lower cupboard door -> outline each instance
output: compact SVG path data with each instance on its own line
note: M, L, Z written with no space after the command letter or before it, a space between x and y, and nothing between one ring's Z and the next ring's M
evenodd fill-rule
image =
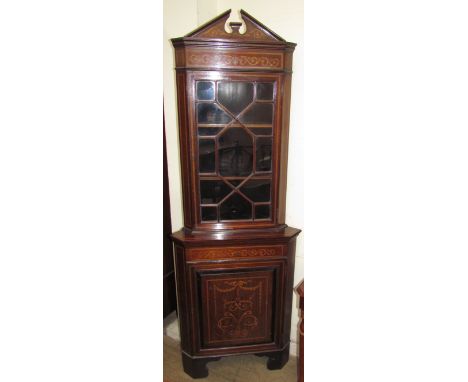
M277 296L280 285L278 284L279 266L274 266L257 269L215 270L197 270L197 279L200 304L201 344L202 348L224 347L254 344L270 343L275 341L275 312L279 303Z

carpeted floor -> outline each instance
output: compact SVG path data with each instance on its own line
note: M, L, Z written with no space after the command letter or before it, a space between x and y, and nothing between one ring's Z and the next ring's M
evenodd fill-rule
M295 382L297 378L296 372L297 368L296 363L296 358L291 356L288 363L280 370L268 370L266 367L267 358L252 355L225 357L218 361L208 363L209 377L202 379L193 379L183 372L180 350L178 341L164 335L164 371L164 382L179 382L194 381L219 382Z

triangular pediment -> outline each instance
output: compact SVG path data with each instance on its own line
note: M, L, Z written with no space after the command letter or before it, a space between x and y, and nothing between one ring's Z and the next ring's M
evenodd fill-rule
M241 16L245 24L245 33L240 33L240 28L242 24L239 22L232 22L227 26L233 31L228 33L225 29L226 23L232 10L228 10L185 36L185 38L193 38L214 39L240 41L263 42L286 42L285 40L267 27L251 16L243 10L240 11Z

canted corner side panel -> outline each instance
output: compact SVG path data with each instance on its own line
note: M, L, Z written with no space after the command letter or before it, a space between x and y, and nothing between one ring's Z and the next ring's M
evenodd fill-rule
M280 160L278 164L279 168L278 170L279 176L278 199L278 213L277 220L279 224L284 224L286 217L286 202L287 180L288 159L289 141L290 104L291 84L291 75L285 75L283 79L283 93L281 99L281 127L279 143L277 150L280 156Z
M197 314L193 312L193 305L190 300L190 283L189 274L186 270L186 263L185 259L186 251L183 246L175 245L175 273L176 285L177 307L179 323L181 346L182 350L190 354L194 354L195 350L195 341L193 336L194 330L194 317Z
M178 67L184 67L186 64L186 59L185 48L183 47L176 47L175 50L175 66Z
M178 101L178 117L180 150L179 154L180 156L181 172L182 194L184 221L184 226L187 227L192 228L194 225L195 218L193 214L194 209L190 195L192 188L193 190L191 163L192 163L191 156L190 120L188 96L187 93L187 77L185 73L181 72L176 74L177 93Z
M276 281L277 270L273 268L268 270L225 273L202 273L198 274L199 292L203 301L201 313L201 320L203 324L202 348L207 348L233 346L252 344L270 343L274 341L273 312L275 304L274 293L274 285Z

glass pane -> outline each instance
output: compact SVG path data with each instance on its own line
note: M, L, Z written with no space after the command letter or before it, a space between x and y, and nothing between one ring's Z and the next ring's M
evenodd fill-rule
M252 172L253 164L253 160L252 137L242 128L228 128L219 138L219 171L222 176L247 176Z
M237 187L242 181L243 180L226 180L235 187Z
M220 127L199 127L198 130L198 135L201 136L214 136L218 134L222 128Z
M232 191L232 188L230 187L224 182L220 180L200 180L200 194L201 204L217 204L226 196Z
M198 123L217 124L223 124L227 123L231 121L231 117L227 115L224 111L219 108L219 106L213 103L199 103L197 107L197 117Z
M202 207L201 209L202 221L216 221L218 220L217 215L217 208L215 207Z
M271 127L267 127L263 128L264 127L260 128L249 128L249 130L253 132L256 135L272 135L272 129Z
M244 220L252 218L252 204L239 194L235 193L222 203L220 207L220 216L221 220Z
M218 84L218 91L217 98L218 102L224 106L230 111L236 115L247 107L253 100L253 83L243 82L222 82Z
M258 180L250 180L245 183L239 190L246 195L250 199L255 202L265 202L270 201L271 180L267 179L262 179Z
M199 81L201 82L197 82L196 89L197 99L200 100L214 100L214 84L215 83L211 82Z
M270 205L259 205L255 206L255 219L269 219L270 217Z
M256 98L259 100L273 100L273 83L258 83L257 85L257 89Z
M273 104L269 103L257 103L250 107L247 112L240 117L240 121L244 123L257 124L272 124L273 120Z
M271 155L272 151L272 138L262 137L261 138L257 138L256 143L256 171L267 172L271 171L272 165L272 159Z
M199 139L199 169L200 173L215 173L215 144L214 140L210 139Z

